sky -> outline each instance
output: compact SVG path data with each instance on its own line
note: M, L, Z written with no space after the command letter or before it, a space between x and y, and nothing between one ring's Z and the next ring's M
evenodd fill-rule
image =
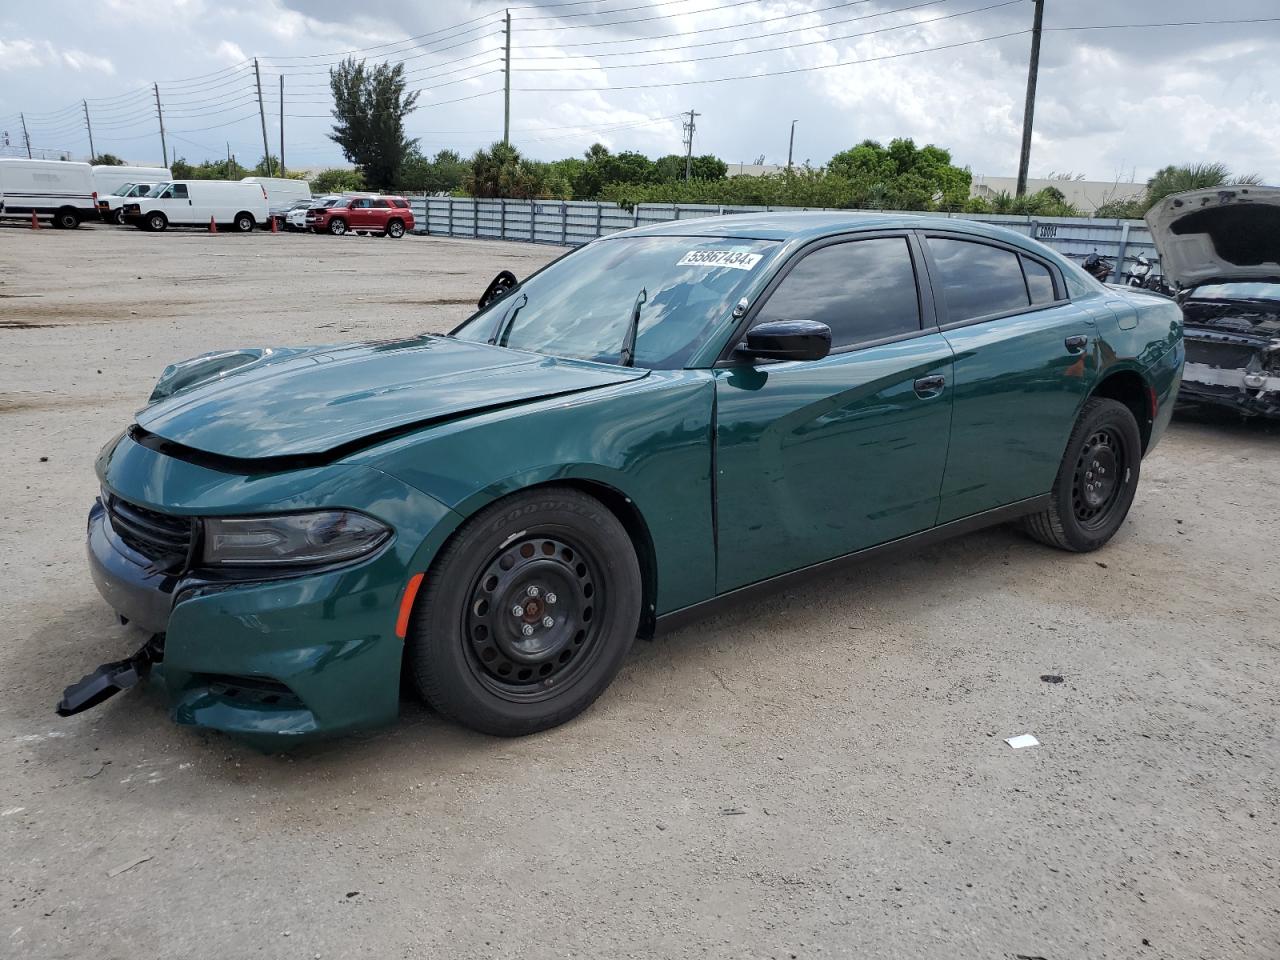
M794 160L818 165L865 138L907 137L948 148L955 162L985 176L1013 176L1018 164L1033 0L517 0L512 17L511 140L528 156L543 159L579 154L594 142L655 156L682 151L682 111L697 110L694 153L713 153L730 162L786 163L791 122L795 120ZM258 57L271 151L279 153L279 79L284 76L285 165L314 169L345 163L329 132L328 67L350 51L371 61L402 61L421 99L406 125L427 155L447 147L466 155L503 135L503 5L489 0L96 0L91 2L0 3L0 156L24 153L19 112L26 113L32 147L87 159L86 100L96 149L146 164L161 159L153 83L158 83L170 152L193 162L232 153L252 165L263 153L253 58ZM1280 17L1277 0L1046 0L1030 175L1068 174L1106 181L1143 181L1165 164L1220 161L1235 171L1280 181L1280 21L1121 29L1114 25Z

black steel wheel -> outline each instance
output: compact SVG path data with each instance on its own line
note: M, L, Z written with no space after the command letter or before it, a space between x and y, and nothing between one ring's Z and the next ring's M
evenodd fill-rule
M1032 537L1050 545L1077 552L1094 550L1106 543L1121 526L1132 504L1140 474L1142 443L1137 421L1129 408L1115 400L1094 397L1085 403L1069 440L1053 489L1048 509L1025 519L1024 528Z
M612 680L623 663L638 627L641 599L639 565L627 531L603 504L574 489L546 488L512 496L478 513L453 536L429 572L412 616L407 659L422 695L434 708L472 728L496 735L522 735L563 723L590 705Z

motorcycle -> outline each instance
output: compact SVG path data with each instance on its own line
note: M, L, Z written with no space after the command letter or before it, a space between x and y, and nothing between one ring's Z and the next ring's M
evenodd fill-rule
M1164 281L1163 277L1156 274L1153 263L1144 255L1138 255L1135 265L1126 272L1124 280L1125 285L1135 287L1168 296L1172 296L1175 291Z
M1094 252L1085 257L1082 265L1084 270L1101 282L1105 283L1108 276L1112 273L1114 265L1112 261L1107 260Z

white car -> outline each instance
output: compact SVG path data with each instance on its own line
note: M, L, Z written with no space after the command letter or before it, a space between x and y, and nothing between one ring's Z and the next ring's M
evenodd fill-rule
M286 217L287 228L307 231L306 213L309 209L326 208L345 197L341 194L331 194L313 197L307 205L300 208L291 208Z
M252 231L256 225L268 223L269 209L266 189L260 183L237 181L202 180L175 180L156 185L146 196L127 200L123 203L124 219L142 229L159 232L171 225L207 227L211 222L245 233Z
M309 183L305 180L286 178L250 176L243 178L243 182L261 184L268 194L269 212L272 217L284 218L297 202L312 199ZM264 220L263 225L269 225Z

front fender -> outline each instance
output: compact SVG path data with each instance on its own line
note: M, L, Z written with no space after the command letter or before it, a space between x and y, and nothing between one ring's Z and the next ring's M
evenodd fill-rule
M460 522L502 497L532 486L554 482L583 481L605 485L631 500L652 537L657 577L656 611L659 615L713 595L715 565L712 496L712 407L715 387L707 370L656 371L642 379L562 398L532 402L517 408L458 419L353 455L348 462L363 462L393 476L445 505ZM424 569L430 564L437 547L424 547L414 559Z

